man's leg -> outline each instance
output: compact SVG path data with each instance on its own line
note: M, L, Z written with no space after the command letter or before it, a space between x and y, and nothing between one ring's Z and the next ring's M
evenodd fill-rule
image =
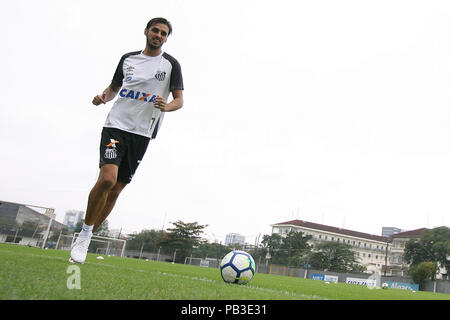
M114 207L117 199L121 192L132 179L133 176L147 149L150 139L146 137L124 132L119 136L114 135L121 143L117 142L117 148L122 143L122 147L126 146L126 152L124 152L120 162L120 168L117 166L112 179L105 179L110 181L108 182L114 181L114 184L111 185L107 183L108 187L108 191L107 195L102 193L101 200L102 206L90 209L89 204L86 216L86 224L93 225L93 233L97 230L110 213ZM94 198L97 194L96 190L92 190L92 198Z
M118 170L118 166L114 164L105 164L101 167L98 180L92 189L89 195L87 209L85 217L85 224L89 226L93 226L99 218L105 207L106 206L109 192L113 189L117 182Z
M93 232L95 232L100 226L110 213L114 207L117 199L121 192L125 187L127 184L120 181L117 181L113 188L109 191L105 205L99 216L97 218L96 222L94 223Z
M85 219L82 229L76 241L72 244L69 262L84 263L87 255L88 249L91 239L94 224L100 216L106 205L109 193L117 183L118 170L118 166L114 164L104 164L100 170L99 178L89 194L88 203Z

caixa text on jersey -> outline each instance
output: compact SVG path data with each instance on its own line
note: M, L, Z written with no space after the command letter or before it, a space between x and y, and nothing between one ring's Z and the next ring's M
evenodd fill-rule
M128 98L136 100L141 101L152 103L155 101L157 95L153 95L143 92L131 90L125 88L120 91L119 95L124 98Z

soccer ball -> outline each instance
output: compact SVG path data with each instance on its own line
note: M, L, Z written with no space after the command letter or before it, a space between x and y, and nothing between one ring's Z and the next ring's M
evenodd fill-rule
M381 289L388 289L389 287L387 283L385 282L384 282L381 287L383 288Z
M228 283L243 284L247 283L251 280L254 275L255 271L255 264L254 260L251 255L246 252L242 251L231 251L222 259L220 265L220 269L221 275L224 281Z

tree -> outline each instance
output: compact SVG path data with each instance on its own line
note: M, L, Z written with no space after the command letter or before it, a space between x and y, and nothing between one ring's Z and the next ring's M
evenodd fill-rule
M286 261L286 265L290 267L301 267L309 263L309 254L312 246L307 243L313 237L310 235L305 236L303 232L290 231L282 241L281 250L284 251Z
M273 234L271 235L264 235L261 243L263 248L264 248L272 255L278 250L281 248L282 242L282 237L278 234Z
M320 244L316 246L316 251L312 253L311 260L310 262L313 268L332 271L337 272L349 272L357 270L361 270L361 268L357 262L357 259L354 251L352 251L350 245L338 242L325 242Z
M131 239L127 241L127 249L132 250L139 250L142 248L147 251L157 252L159 248L161 243L166 237L166 232L162 230L153 230L155 229L149 230L145 229L140 232L133 234Z
M77 233L81 232L82 226L84 222L84 219L83 219L77 223L74 229L74 233Z
M411 276L414 282L419 284L419 288L422 289L424 284L427 279L433 278L436 272L436 263L432 262L421 262L420 264L416 265L412 268L411 268L409 273Z
M307 261L307 256L311 248L308 242L311 238L311 235L305 236L303 232L290 231L284 238L280 234L264 235L262 242L261 241L264 257L268 252L271 257L271 262L275 264L285 265L293 267L303 266Z
M198 247L193 249L192 253L193 257L207 258L214 258L218 260L222 258L226 254L232 250L230 247L223 245L220 243L216 243L202 242Z
M207 242L201 238L201 234L203 233L203 229L207 227L207 225L200 225L196 222L191 223L187 223L180 221L172 222L170 223L174 225L174 228L168 228L167 238L161 242L162 246L170 248L174 251L176 250L176 260L179 262L184 262L185 257L190 255L194 247L198 247L202 243Z
M265 258L268 252L269 256L270 255L272 263L280 263L281 258L279 260L281 246L283 242L281 235L274 233L276 234L268 235L264 235L261 243L263 251L262 254Z
M406 243L404 254L405 261L410 264L410 271L423 262L429 261L436 262L438 266L444 267L448 270L450 270L450 260L447 259L450 257L450 228L446 227L438 227L430 230L426 230L419 240L412 239ZM434 281L435 274L431 277ZM436 272L439 270L436 267Z

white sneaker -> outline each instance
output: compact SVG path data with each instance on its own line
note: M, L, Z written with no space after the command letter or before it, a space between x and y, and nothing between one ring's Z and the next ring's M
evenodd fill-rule
M85 261L87 255L88 249L91 239L90 237L86 238L80 237L78 237L74 243L72 245L71 249L69 262L74 263L78 263L83 264Z

